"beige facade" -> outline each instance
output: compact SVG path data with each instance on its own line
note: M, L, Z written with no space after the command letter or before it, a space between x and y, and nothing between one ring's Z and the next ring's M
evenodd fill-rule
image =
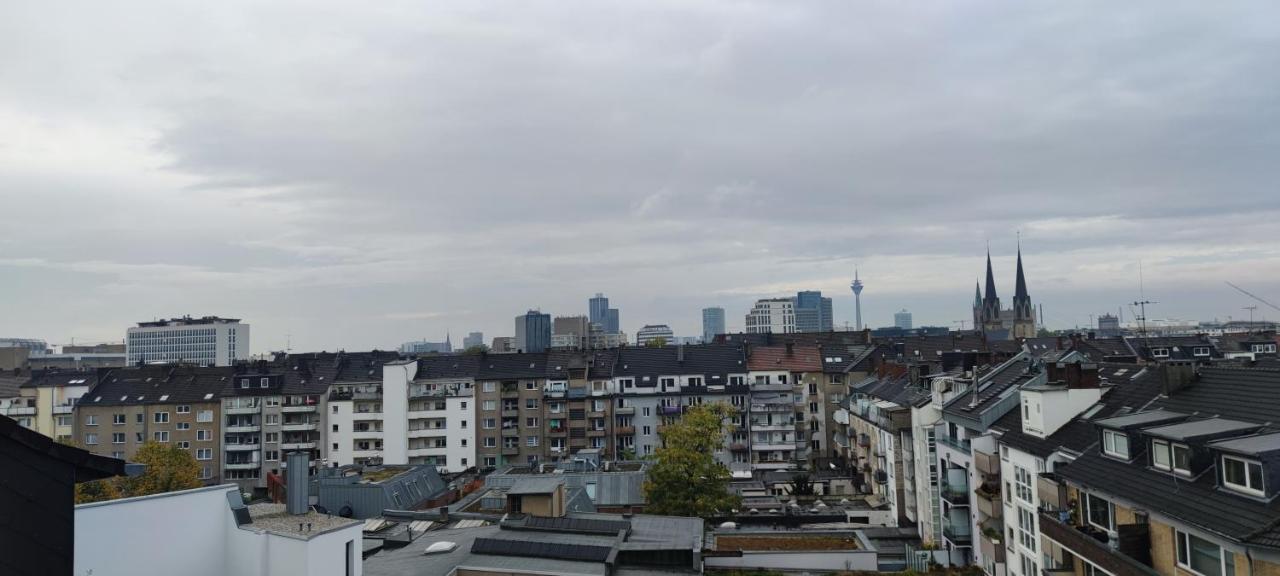
M208 484L221 483L221 403L215 401L186 404L96 404L90 401L78 405L75 416L74 437L76 444L91 452L99 455L130 460L145 443L152 442L179 447L189 452L201 467L201 478Z

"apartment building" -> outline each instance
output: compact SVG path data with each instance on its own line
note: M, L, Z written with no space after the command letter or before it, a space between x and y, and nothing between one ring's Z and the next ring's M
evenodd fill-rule
M381 363L381 384L364 383L331 392L328 408L327 442L330 446L328 465L364 464L378 459L384 464L433 465L440 472L458 472L476 464L476 428L473 386L479 356L463 355L443 355Z
M236 483L245 493L267 488L269 475L280 475L287 465L285 455L299 451L307 452L311 470L324 466L320 456L323 443L323 402L326 385L296 358L281 361L237 365L227 379L221 393L223 424L223 446L222 463L225 478Z
M547 379L547 353L483 354L479 356L474 395L477 406L476 418L479 422L477 454L481 466L492 467L513 464L531 464L545 460L550 453L544 439L543 402Z
M899 525L914 525L918 519L917 510L914 439L911 419L912 407L930 401L928 390L912 382L906 369L888 371L882 377L872 377L853 385L843 417L847 425L844 444L849 447L846 459L859 493L871 495L867 503L886 508Z
M200 466L200 477L208 484L218 484L224 479L220 463L222 451L221 392L234 369L183 365L154 365L104 371L95 386L76 403L74 418L74 437L77 443L92 453L119 459L132 459L143 443L152 442L176 446L189 452Z
M33 371L28 379L20 384L19 395L6 414L18 420L19 424L59 441L70 441L74 432L74 407L86 392L95 385L100 374L96 371L70 371L53 369Z
M789 342L781 346L749 346L746 350L749 386L751 390L749 404L749 423L752 469L789 469L806 467L814 454L821 454L825 447L827 408L820 398L819 391L825 387L825 375L819 347L798 345Z
M1274 505L1280 483L1274 479L1280 472L1280 435L1273 426L1280 418L1280 371L1268 368L1231 366L1194 366L1194 361L1161 366L1157 372L1162 394L1132 411L1090 420L1090 445L1074 460L1038 477L1035 485L1041 502L1038 519L1044 567L1029 563L1015 573L1020 576L1035 568L1058 573L1130 575L1144 574L1219 576L1280 573L1280 514Z
M1017 410L1008 412L995 426L999 433L999 456L980 452L974 454L979 471L988 473L991 465L999 466L999 476L1004 482L984 486L982 490L995 505L1003 507L1004 530L988 530L979 535L984 570L993 575L1001 564L1010 572L1021 574L1049 550L1042 542L1041 523L1037 519L1040 510L1047 505L1040 487L1061 467L1075 459L1096 441L1093 421L1140 411L1163 392L1163 382L1154 369L1128 364L1094 364L1074 353L1051 365L1048 389L1043 391L1023 389L1021 403L1027 406L1037 405L1039 410ZM1096 381L1102 399L1087 405L1089 387Z
M789 333L796 332L795 298L758 299L745 318L745 331L750 334L759 333Z
M338 464L361 464L381 462L383 449L381 389L384 378L383 365L402 359L397 352L375 350L368 352L313 353L289 355L287 360L299 369L290 371L323 391L319 416L322 441L319 446L321 461L327 466ZM348 443L342 441L344 433L355 440ZM336 434L339 439L336 443L331 437Z
M824 374L821 383L816 390L818 403L823 407L824 421L821 429L825 432L811 458L817 469L829 469L833 466L841 467L846 464L847 446L837 445L837 438L846 437L847 417L844 422L837 421L837 414L846 406L852 386L867 379L875 370L883 351L879 347L870 345L848 345L833 339L825 343L819 343Z
M657 348L627 348L619 350L613 366L613 385L619 394L614 403L615 444L618 454L630 454L640 458L653 454L661 445L659 431L665 425L676 421L688 407L709 402L727 403L737 410L734 419L727 427L724 440L724 449L716 454L717 458L735 471L748 471L750 466L750 431L747 424L749 395L746 360L742 347L735 345L703 345L699 346L673 346Z
M585 449L593 449L606 458L612 458L614 453L614 440L613 399L615 392L611 378L614 369L615 353L608 351L583 352L553 352L548 354L543 402L547 436L545 440L549 458L559 460ZM523 424L530 424L526 415Z

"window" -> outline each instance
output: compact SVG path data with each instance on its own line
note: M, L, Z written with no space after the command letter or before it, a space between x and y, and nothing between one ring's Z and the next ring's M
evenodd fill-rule
M275 432L269 432L265 434L265 442L270 443L279 443L279 434L281 433Z
M97 416L91 414L85 416L85 426L97 426L98 424L97 420Z
M483 382L482 385L482 391L485 392L491 393L496 391L496 382Z
M206 448L197 449L196 458L198 460L212 460L212 449Z
M598 400L593 400L593 412L603 412L605 409L605 401L597 399Z
M155 431L153 434L153 440L161 443L165 443L169 442L169 431Z
M339 432L339 425L337 424L333 424L332 427L332 432L336 433Z
M113 425L122 425L126 423L126 415L121 413L122 414L113 414Z
M338 412L338 404L337 406L336 404L331 407L331 411L333 414L337 414Z
M1089 523L1099 528L1112 532L1114 531L1114 517L1113 506L1108 500L1089 493L1086 498L1087 515Z
M265 417L265 425L279 425L279 414L266 414Z
M483 437L483 446L487 448L495 448L497 444L496 443L496 437Z
M168 412L156 412L153 416L154 423L169 423L169 416Z
M94 433L89 433L85 435L85 445L94 445L98 444L98 435Z
M125 433L112 433L112 444L121 444L125 443Z
M140 424L144 422L144 414L140 412L135 415L135 421Z
M526 419L525 426L529 428L537 428L539 425L539 418L534 417L530 417Z
M197 431L197 441L211 441L211 430L201 429Z
M177 446L181 449L185 450L190 448L190 442L185 441L181 441L177 443Z
M1033 504L1032 476L1028 470L1022 467L1014 465L1015 472L1016 494L1018 499L1029 504Z
M267 388L269 387L270 379L265 377L264 378L260 378L259 387L262 388Z
M497 404L495 400L484 400L482 404L482 409L486 411L492 411L496 410Z
M189 414L191 411L191 407L188 405L178 405L174 411L178 414Z
M1223 479L1226 486L1234 490L1245 493L1260 496L1264 495L1264 490L1262 468L1259 462L1224 455L1222 458L1223 462Z
M525 409L538 409L538 399L528 398L525 403Z
M1193 535L1180 531L1176 531L1177 562L1179 566L1205 576L1230 576L1234 574L1235 570L1233 553L1221 549L1218 545Z
M1034 552L1036 549L1036 517L1033 512L1020 506L1018 507L1019 519L1018 523L1019 533L1018 537L1021 545L1025 548Z
M1187 475L1191 475L1190 462L1190 448L1185 445L1173 443L1158 439L1152 439L1152 463L1155 468L1167 471L1172 471Z
M482 422L482 427L485 429L492 429L496 428L496 418L485 418Z
M539 440L539 436L528 436L526 439L526 445L530 447L534 447L538 446Z
M143 432L136 432L135 435L135 440L137 443L141 443L145 440Z
M651 429L649 425L644 425L642 428L642 435L647 436L651 435Z
M115 451L111 453L111 457L117 459L124 459L124 452L120 451Z
M68 427L73 425L72 416L68 415L60 415L56 417L56 426L63 427Z
M647 406L646 406L642 408L642 415L645 417L650 417L651 415L651 407Z
M1157 358L1169 358L1170 354L1169 348L1152 348L1151 353L1152 357Z
M1210 356L1210 347L1193 347L1193 356L1198 357L1206 357Z
M212 422L213 418L213 410L202 410L197 413L197 417L196 419L198 423L203 423Z
M1111 430L1103 430L1103 449L1104 453L1111 456L1125 459L1129 459L1129 448L1128 439L1125 434Z
M1023 574L1025 576L1034 576L1038 574L1035 560L1030 556L1026 554L1021 554L1021 559Z
M269 461L279 461L279 451L275 450L266 450L265 453L264 460Z

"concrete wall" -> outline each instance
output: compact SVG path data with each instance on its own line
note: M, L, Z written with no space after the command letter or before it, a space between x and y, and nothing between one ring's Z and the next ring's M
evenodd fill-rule
M219 486L177 492L161 495L81 505L75 508L75 574L147 576L166 576L177 573L219 575L233 573L228 571L225 527L231 516L226 494L230 487Z
M408 384L416 374L417 361L411 361L400 363L383 365L382 409L383 417L383 463L388 464L408 464Z

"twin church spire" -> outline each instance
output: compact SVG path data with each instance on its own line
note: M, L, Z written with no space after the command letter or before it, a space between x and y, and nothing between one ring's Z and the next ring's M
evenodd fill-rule
M997 292L990 253L988 249L986 267L985 292L975 284L974 319L974 326L992 339L1013 339L1034 337L1036 332L1035 310L1028 293L1022 261L1019 241L1017 256L1015 290L1012 309L1002 309Z

